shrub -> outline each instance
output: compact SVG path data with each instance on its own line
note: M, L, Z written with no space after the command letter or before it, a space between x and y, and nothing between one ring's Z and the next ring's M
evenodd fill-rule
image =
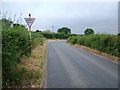
M11 25L9 25L13 23L12 22L8 20L3 20L4 25L3 23L2 34L2 68L3 66L2 71L2 76L3 88L7 88L16 86L16 85L20 87L21 83L23 79L23 74L24 76L25 69L19 69L18 70L17 65L20 64L20 61L23 56L27 56L27 58L30 54L29 40L30 41L29 37L29 33L25 27L25 26L17 24ZM39 38L40 44L43 43L44 43L44 41L42 37L44 37L40 34L36 33L32 33L32 40L34 48L37 46L35 45L39 43L38 42L36 43L37 38Z
M68 34L56 33L46 34L48 33L41 33L45 38L52 39L67 39L72 36L76 36L76 34Z
M77 44L89 47L103 52L108 53L115 56L119 56L118 49L119 44L119 40L117 35L103 34L96 34L94 35L90 35L76 36L70 37L68 40L68 42L75 44L77 43Z

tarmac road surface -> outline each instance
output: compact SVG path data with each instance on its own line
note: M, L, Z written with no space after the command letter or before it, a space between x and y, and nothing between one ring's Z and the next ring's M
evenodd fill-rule
M47 71L46 84L46 88L118 88L118 64L113 63L106 59L95 55L89 52L73 46L68 45L65 40L50 40L48 41L47 54Z

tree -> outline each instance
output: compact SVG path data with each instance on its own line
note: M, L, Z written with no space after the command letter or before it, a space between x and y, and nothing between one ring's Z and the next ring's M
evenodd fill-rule
M94 34L94 30L90 28L87 28L84 32L85 35Z
M61 27L63 28L59 28L57 32L60 33L68 34L71 33L71 29L70 29L66 27Z
M51 30L46 30L42 32L44 33L48 33L48 34L52 33Z
M43 31L36 30L36 32L41 32Z

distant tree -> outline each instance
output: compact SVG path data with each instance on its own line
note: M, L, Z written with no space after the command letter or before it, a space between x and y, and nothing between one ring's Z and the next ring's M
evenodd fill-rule
M36 32L41 32L43 31L36 30Z
M90 28L87 28L84 32L85 35L94 34L94 30Z
M71 29L70 29L66 27L61 27L63 28L59 28L57 32L58 33L62 33L67 34L71 33Z
M52 30L46 30L42 32L44 33L48 33L48 34L53 32L50 31Z

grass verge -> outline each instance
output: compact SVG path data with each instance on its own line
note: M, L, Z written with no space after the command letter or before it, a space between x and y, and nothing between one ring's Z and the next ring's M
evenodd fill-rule
M37 44L36 48L35 48L32 50L31 55L29 58L25 58L21 60L21 64L18 65L17 68L21 69L25 69L23 70L25 71L23 75L23 79L21 84L22 88L42 88L44 84L45 67L45 64L46 60L45 62L46 50L46 40L45 43L43 45L39 44Z

